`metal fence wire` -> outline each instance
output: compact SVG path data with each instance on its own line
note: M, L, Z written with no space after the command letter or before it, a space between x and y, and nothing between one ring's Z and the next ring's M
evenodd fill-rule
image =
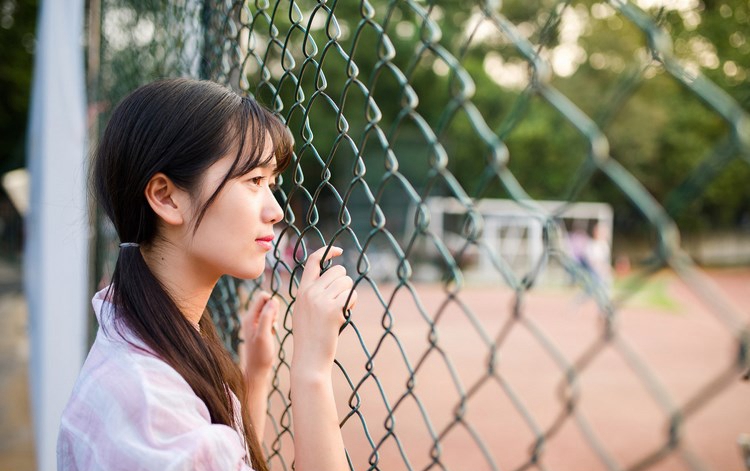
M392 0L351 1L105 0L90 2L89 62L91 99L105 120L109 106L140 83L162 76L189 76L214 80L255 97L282 117L296 138L295 159L284 174L277 194L286 214L261 280L221 279L208 308L233 352L238 349L237 287L269 290L283 305L264 449L272 469L293 469L293 442L289 372L295 290L308 253L325 244L339 245L361 300L346 316L334 375L342 427L352 469L494 469L628 469L744 469L737 432L719 433L721 444L703 440L700 429L723 426L705 418L714 408L727 408L750 429L745 373L749 366L748 315L688 255L680 235L696 206L725 173L746 172L750 158L750 120L747 110L694 63L682 58L673 23L677 11L686 24L700 14L698 2L550 1L537 2ZM633 147L622 146L621 120L648 120L649 97L675 89L682 103L671 119L691 106L714 127L705 146L664 189L654 191L637 168L640 136L624 136ZM568 242L576 224L600 223L608 231L647 242L635 273L615 287L577 262ZM705 314L666 366L649 356L655 344L670 348L670 324L683 322L694 303ZM679 285L683 303L669 314L645 314L631 307L667 280ZM720 342L718 360L702 371L704 337ZM530 140L531 148L513 144L520 134L532 132L541 115L553 123ZM650 344L627 329L640 317L645 318ZM747 76L736 60L722 70L742 82ZM601 368L625 375L625 383L607 382ZM737 1L733 11L750 15L750 3ZM585 206L593 194L609 204ZM543 191L536 182L563 181ZM105 235L99 264L108 258ZM592 404L609 412L597 417ZM599 86L587 95L577 88ZM584 72L597 80L581 82Z

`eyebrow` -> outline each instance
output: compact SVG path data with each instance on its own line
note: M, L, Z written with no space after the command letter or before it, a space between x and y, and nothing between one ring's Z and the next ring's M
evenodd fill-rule
M272 169L273 173L278 176L279 172L278 167L275 156L272 157L267 159L262 163L255 168L270 169Z

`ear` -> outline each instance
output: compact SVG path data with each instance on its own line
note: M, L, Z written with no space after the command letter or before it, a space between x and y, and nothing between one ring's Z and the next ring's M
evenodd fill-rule
M146 186L144 193L146 199L153 210L164 222L170 225L180 225L184 223L184 213L188 210L189 200L185 191L178 188L165 174L158 172L151 177Z

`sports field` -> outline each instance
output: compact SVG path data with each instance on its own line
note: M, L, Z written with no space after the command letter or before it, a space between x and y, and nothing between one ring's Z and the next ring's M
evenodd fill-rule
M745 471L737 441L740 433L750 433L750 386L733 367L738 345L732 333L688 286L666 271L656 276L618 311L614 337L631 345L677 407L683 407L709 382L729 371L729 381L684 421L679 442L711 470L719 471ZM540 466L527 469L591 471L608 469L593 450L575 417L566 417L565 400L560 397L563 371L522 322L511 322L515 295L507 290L469 285L459 294L493 342L503 328L509 329L495 355L495 370L510 389L504 389L497 379L487 380L465 404L465 420L481 438L499 470L514 470L527 461L536 436L507 393L510 390L542 434L562 415L561 426L543 446ZM613 341L606 343L584 370L578 370L575 408L619 467L625 469L667 443L669 415L620 354ZM407 389L409 374L394 338L386 335L379 350L375 350L385 331L382 324L384 310L372 290L359 286L360 300L352 317L366 347L373 356L372 375L360 387L359 409L376 444L386 435L384 395L395 412L391 427L412 469L425 469L431 462L433 440L416 400L408 395L396 406ZM33 470L31 429L26 382L26 344L23 309L7 309L7 302L2 304L6 362L2 371L3 411L0 469ZM594 303L576 291L558 288L531 290L521 305L522 316L546 335L570 364L602 340L603 323ZM449 358L465 390L488 372L488 349L463 312L452 303L436 321L437 344ZM460 397L438 350L432 351L415 375L413 390L437 435L453 420ZM409 293L398 289L391 306L393 331L414 368L428 346L430 330ZM441 438L439 460L447 469L470 471L492 469L465 427L458 425ZM750 270L708 272L710 284L750 323ZM354 330L348 327L342 336L338 358L355 383L365 375L367 361ZM360 418L352 415L344 427L345 440L356 470L366 470L372 449L365 436ZM381 445L377 468L388 471L408 469L393 436ZM439 285L415 285L425 312L433 319L446 298ZM648 469L668 471L689 469L678 450ZM339 373L336 382L341 417L349 413L350 388ZM285 433L281 439L282 455L290 457L291 441ZM271 403L274 417L281 417L281 400L275 395ZM386 299L394 292L394 285L379 285ZM273 447L274 427L268 426L266 443ZM272 469L282 469L276 457ZM282 373L280 387L284 390L286 379Z
M533 289L522 297L519 320L513 317L515 293L503 288L470 285L461 290L456 302L446 302L446 295L440 285L415 285L420 307L408 290L380 284L380 294L390 306L391 319L383 318L384 308L372 289L359 286L359 302L351 317L358 331L348 327L342 335L338 358L355 386L366 376L358 388L357 400L342 373L335 380L342 418L354 408L363 416L352 415L344 427L345 440L355 469L367 469L373 449L364 431L363 420L375 445L379 444L378 469L386 470L417 469L425 469L438 462L451 470L489 471L491 459L500 470L514 470L528 462L537 434L547 434L536 469L593 471L608 468L593 448L598 445L610 456L612 469L628 469L669 443L670 410L696 404L678 428L676 450L646 469L675 471L689 468L685 459L696 459L710 469L722 471L745 470L737 440L741 433L750 433L750 385L734 365L738 346L736 334L673 273L661 272L617 310L612 338L605 337L605 323L595 303L577 290L562 288ZM710 272L704 282L715 287L738 312L745 325L750 321L750 271ZM491 348L487 342L496 343L493 377L488 375ZM714 380L718 380L716 393L702 391ZM462 388L465 394L476 388L460 410ZM565 368L574 367L570 385L565 379ZM422 314L436 322L433 333ZM278 413L282 401L272 400L272 408ZM280 443L287 451L291 444L285 436ZM395 413L387 420L386 401ZM479 447L471 435L481 438L485 449ZM369 366L363 345L374 359ZM449 427L459 415L464 422ZM410 370L416 372L410 389ZM436 450L434 436L441 436ZM642 365L649 371L635 372Z

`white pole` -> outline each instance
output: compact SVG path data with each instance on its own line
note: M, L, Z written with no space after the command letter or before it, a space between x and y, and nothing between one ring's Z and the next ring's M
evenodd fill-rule
M86 169L85 160L86 112L85 81L82 43L84 6L83 0L41 0L38 19L27 158L31 181L30 206L27 220L25 262L25 293L29 308L31 348L30 357L30 377L37 464L39 471L56 470L55 450L60 417L85 354L87 307L87 263L88 227L86 205Z

